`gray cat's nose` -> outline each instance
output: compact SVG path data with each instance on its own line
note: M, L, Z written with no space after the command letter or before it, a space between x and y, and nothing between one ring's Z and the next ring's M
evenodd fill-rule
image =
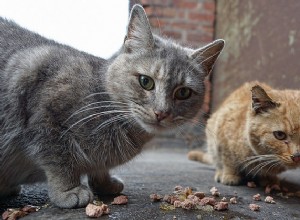
M170 112L168 111L157 111L155 110L154 112L156 116L158 122L159 122L166 118L170 115Z

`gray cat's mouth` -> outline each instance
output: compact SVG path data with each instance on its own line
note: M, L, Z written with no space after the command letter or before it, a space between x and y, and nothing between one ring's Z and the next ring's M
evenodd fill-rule
M144 128L146 129L144 130L150 131L152 133L156 133L158 131L168 130L168 127L162 123L160 122L155 122L143 121L142 123Z

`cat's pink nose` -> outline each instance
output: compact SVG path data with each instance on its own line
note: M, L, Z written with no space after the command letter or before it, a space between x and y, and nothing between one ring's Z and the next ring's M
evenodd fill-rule
M159 122L165 119L166 118L170 115L170 112L158 111L154 111L155 114L158 122Z
M295 162L297 163L300 162L300 153L296 153L292 155L291 154L291 159Z

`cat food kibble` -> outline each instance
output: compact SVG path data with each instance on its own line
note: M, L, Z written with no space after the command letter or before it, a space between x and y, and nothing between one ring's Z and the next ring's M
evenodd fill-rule
M163 198L161 195L157 194L153 193L155 194L151 194L150 197L151 201L153 202L157 202L162 200Z
M7 209L4 213L3 211L2 218L4 220L15 220L19 218L21 218L33 212L35 212L39 210L40 208L41 207L28 205L22 208L18 209L11 209L13 208Z
M200 199L201 199L205 197L205 193L203 192L196 192L195 191L194 196L196 196Z
M220 196L220 194L217 188L216 187L212 187L210 190L211 194L214 196Z
M202 200L201 198L200 205L204 206L205 205L209 205L214 206L216 202L216 200L214 198L210 197L204 197Z
M173 204L175 208L180 208L181 206L181 201L177 200L173 202L175 203Z
M214 209L219 211L228 210L228 202L226 202L220 201L222 202L218 202L214 205Z
M181 203L181 207L184 209L191 210L189 209L194 209L196 205L192 200L186 199L182 202Z
M182 191L183 189L183 187L179 185L174 187L174 191Z
M265 198L265 202L268 203L276 204L274 203L276 203L273 198L274 197L268 196Z
M260 210L260 206L256 204L249 204L249 206L250 210L255 211L259 211Z
M232 204L237 204L237 200L236 197L231 197L233 198L230 198L229 202Z
M120 195L122 196L115 197L112 203L110 204L117 205L121 205L129 203L128 202L128 197L123 195Z
M253 199L253 200L257 201L261 201L261 197L260 194L256 194L252 197Z
M86 215L90 217L97 218L105 214L109 214L109 209L107 205L105 204L103 204L100 206L89 203L86 207Z

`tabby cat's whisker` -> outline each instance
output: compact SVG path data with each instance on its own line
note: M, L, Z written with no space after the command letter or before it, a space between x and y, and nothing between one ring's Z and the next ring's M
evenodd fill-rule
M266 171L266 173L267 173L272 170L272 169L278 165L281 165L281 161L279 159L278 161L269 167Z
M268 166L277 162L277 160L270 160L272 161L267 161L263 163L262 163L260 167L258 167L257 171L253 174L253 178L254 177L264 168Z

